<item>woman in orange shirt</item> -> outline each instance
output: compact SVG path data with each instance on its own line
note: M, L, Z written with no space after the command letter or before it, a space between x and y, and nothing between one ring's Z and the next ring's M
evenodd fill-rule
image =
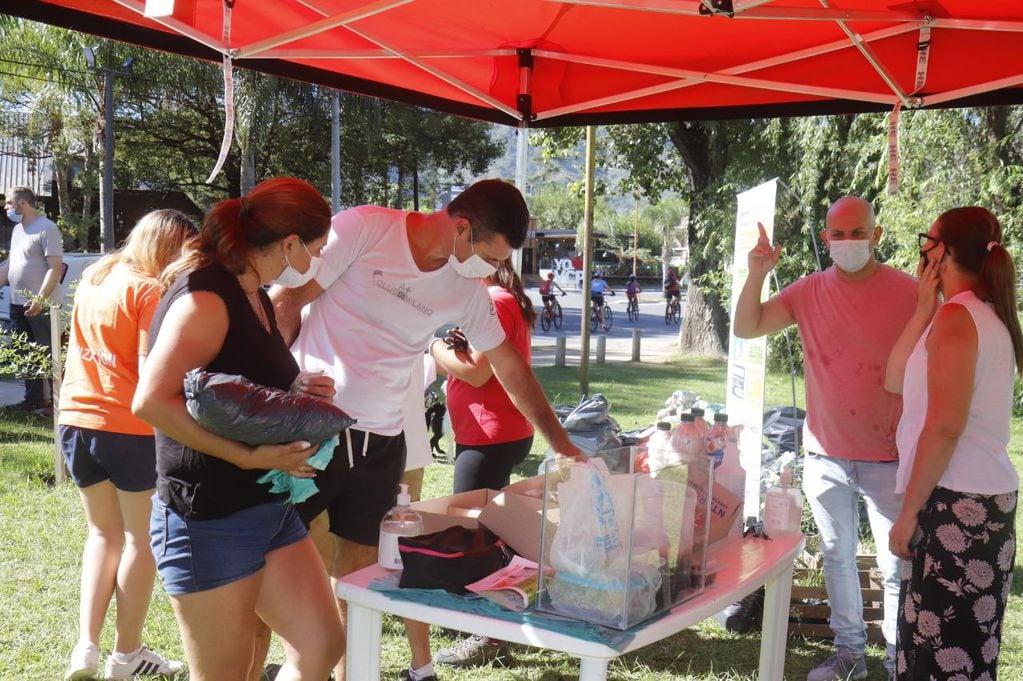
M104 679L129 679L138 674L173 676L183 667L180 662L169 661L142 645L141 634L155 578L155 565L149 542L150 501L155 485L155 447L152 427L132 414L130 408L148 346L148 329L163 291L158 279L164 268L181 254L184 245L198 232L194 225L182 212L158 209L142 217L121 247L87 269L76 291L64 379L60 394L59 426L61 446L69 472L79 490L90 530L83 550L79 640L64 678L69 679L93 679L98 673L100 632L114 591L118 595L115 646L105 665Z

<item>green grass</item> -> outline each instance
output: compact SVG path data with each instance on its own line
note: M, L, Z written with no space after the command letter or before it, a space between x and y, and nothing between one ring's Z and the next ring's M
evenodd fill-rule
M73 485L52 486L52 441L47 421L39 418L0 416L0 613L0 679L33 681L59 678L77 633L78 579L86 523ZM673 638L617 660L611 665L609 678L618 681L665 681L682 678L701 680L754 681L758 664L759 635L735 636L708 621ZM626 430L649 423L667 395L677 389L693 390L710 401L724 401L724 365L717 361L686 359L664 364L613 364L591 367L591 393L601 392L611 401L613 415ZM443 681L558 681L578 678L578 663L566 656L541 650L521 648L513 650L514 664L507 668L489 666L476 670L439 670ZM1023 576L1018 572L1003 630L1001 678L1023 679ZM158 584L145 631L146 642L180 660L183 653L169 603ZM807 671L830 653L830 642L792 637L788 643L785 678L803 680ZM399 622L385 617L382 669L384 679L394 679L408 661L408 651ZM559 402L573 403L578 400L578 369L550 367L536 371L551 398ZM447 464L428 467L423 496L449 494L453 471ZM788 404L791 400L789 377L778 375L769 379L767 404ZM1022 470L1023 420L1013 422L1012 458L1018 470ZM547 445L538 440L530 457L516 470L519 476L533 475ZM868 648L870 678L882 678L880 647ZM100 644L109 651L112 639L109 623ZM452 642L437 633L433 642L437 648ZM1023 538L1023 514L1017 516L1017 534ZM271 652L271 662L282 657L277 644ZM801 403L803 393L801 384L796 387Z

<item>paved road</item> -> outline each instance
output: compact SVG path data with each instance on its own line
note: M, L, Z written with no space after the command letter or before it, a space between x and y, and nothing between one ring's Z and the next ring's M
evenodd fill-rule
M664 321L665 303L660 293L644 293L639 296L640 316L636 322L629 321L626 311L627 299L623 291L615 296L605 296L605 302L611 307L613 315L613 326L609 332L600 331L591 334L590 358L596 357L596 335L606 335L606 357L608 361L631 361L633 328L641 328L641 362L661 362L675 353L679 324L666 325ZM567 353L566 363L570 365L578 365L579 361L581 311L583 299L580 292L569 291L566 296L558 298L563 310L563 324L561 329L552 328L546 333L538 323L533 333L533 365L546 366L554 363L555 339L560 336L566 337ZM536 287L526 290L537 307L538 312L542 310L541 298ZM685 314L685 299L681 306Z

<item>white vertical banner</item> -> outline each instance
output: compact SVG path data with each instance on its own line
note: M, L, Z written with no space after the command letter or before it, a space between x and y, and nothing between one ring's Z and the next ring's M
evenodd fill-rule
M730 425L743 425L739 439L740 462L746 473L746 481L743 517L760 516L760 481L762 457L762 429L765 393L767 346L766 337L742 339L730 333L726 394L726 407ZM748 253L756 244L759 237L758 222L763 224L769 238L773 236L777 184L776 178L737 195L737 212L730 311L730 319L734 320L736 304L748 276ZM760 300L767 300L769 279L765 278Z

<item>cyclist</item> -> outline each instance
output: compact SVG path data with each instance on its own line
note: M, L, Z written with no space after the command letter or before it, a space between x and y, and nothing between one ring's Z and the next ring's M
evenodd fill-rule
M545 280L540 284L539 291L541 295L545 313L550 313L555 299L553 291L556 288L564 296L565 292L554 280L555 276L553 272L549 272Z
M597 272L593 274L591 282L591 301L594 309L597 315L598 324L603 324L604 293L607 292L613 295L615 292L603 278L601 272Z
M681 290L679 278L674 269L669 269L663 283L664 295L669 305L673 302L672 298L676 301L680 301Z
M641 288L638 284L635 274L630 274L628 278L628 282L626 286L626 293L629 304L635 303L638 307L638 294L642 292Z

